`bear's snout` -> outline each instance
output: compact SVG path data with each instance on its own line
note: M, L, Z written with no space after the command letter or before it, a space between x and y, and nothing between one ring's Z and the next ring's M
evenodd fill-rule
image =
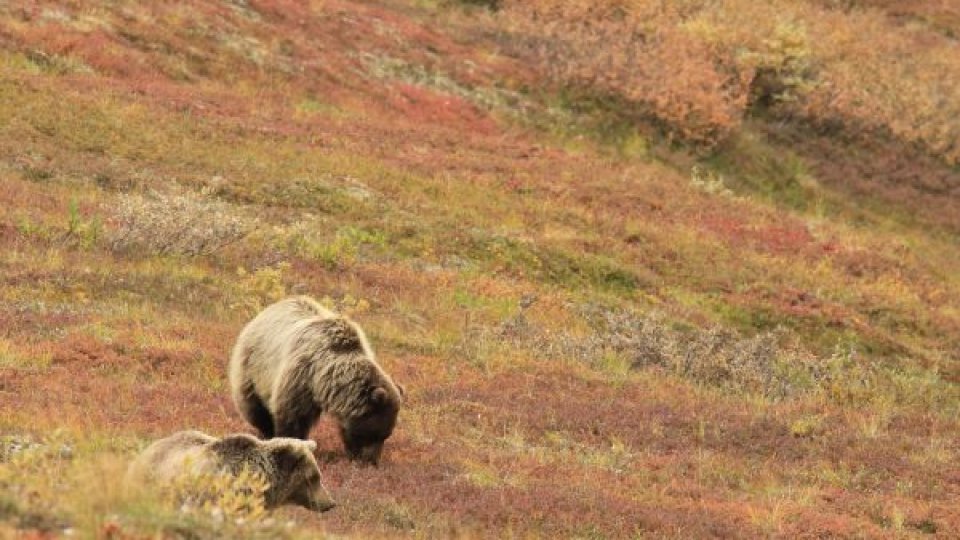
M326 512L334 508L338 505L330 493L318 478L308 484L304 490L300 491L301 496L295 496L296 502L307 509L313 511L320 513Z
M381 442L374 443L362 446L358 449L348 449L348 455L359 462L366 465L378 466L382 453L384 444L381 440Z
M337 504L326 490L326 489L321 486L321 487L308 496L306 502L303 506L310 510L320 513L326 512L335 508Z
M326 512L336 507L337 505L335 501L329 499L325 499L327 500L315 501L311 505L309 509L321 513Z

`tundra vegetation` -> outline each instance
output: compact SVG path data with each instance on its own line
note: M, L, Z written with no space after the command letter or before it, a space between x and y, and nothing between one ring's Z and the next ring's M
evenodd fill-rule
M41 537L69 532L87 537L577 537L949 537L960 530L960 123L960 11L940 0L655 0L453 0L13 1L0 6L0 535ZM121 486L125 463L148 442L186 428L222 435L247 428L230 403L225 371L229 349L245 320L287 294L310 294L363 323L386 371L407 388L404 408L379 468L357 468L344 459L335 426L323 421L315 429L324 481L340 506L322 517L288 507L267 514L256 501L228 496L178 508L166 495ZM222 490L255 496L255 484Z

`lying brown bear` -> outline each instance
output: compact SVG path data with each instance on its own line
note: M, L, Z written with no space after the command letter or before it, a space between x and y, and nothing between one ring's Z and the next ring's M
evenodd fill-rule
M264 506L269 509L286 504L294 504L319 512L329 511L336 505L322 484L320 472L313 454L315 442L288 438L277 438L267 441L261 441L247 434L231 435L218 439L198 431L183 431L152 443L130 465L126 481L134 485L149 482L170 483L182 475L199 476L220 473L239 475L243 469L260 475L268 484L264 497Z
M374 464L379 462L384 442L393 432L402 400L402 391L378 364L363 332L357 324L328 310L310 298L299 296L282 300L266 308L243 328L233 350L228 371L233 399L240 413L266 438L277 436L306 439L318 417L326 411L336 419L346 451L351 458Z

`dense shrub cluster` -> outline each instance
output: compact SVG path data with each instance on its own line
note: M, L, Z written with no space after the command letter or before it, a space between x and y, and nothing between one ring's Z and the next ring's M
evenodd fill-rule
M655 120L668 134L712 147L736 130L748 112L760 109L779 116L801 119L821 130L842 130L850 136L893 137L915 145L955 165L960 159L960 129L953 120L960 111L960 85L955 74L960 72L960 59L949 36L910 29L869 4L839 11L821 2L790 0L760 3L743 0L664 2L649 0L609 0L599 3L580 0L540 0L536 2L505 1L498 19L505 48L551 78L555 83L627 101L637 114Z
M114 228L110 233L110 245L114 250L123 251L137 249L160 254L178 254L191 256L211 253L244 237L251 229L251 225L238 215L234 207L218 201L193 196L153 194L148 197L137 195L124 195L117 207L113 217Z
M624 102L625 110L640 118L649 119L663 126L668 134L690 142L712 146L724 139L741 124L748 97L749 79L735 68L732 57L723 58L710 49L708 44L675 25L656 25L645 22L646 10L633 11L624 5L609 3L598 6L591 2L517 3L510 4L502 16L510 37L506 42L512 53L529 60L554 81L587 92L599 93Z

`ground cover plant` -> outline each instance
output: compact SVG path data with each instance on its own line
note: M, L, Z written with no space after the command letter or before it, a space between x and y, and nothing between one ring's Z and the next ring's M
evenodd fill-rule
M779 537L953 537L960 528L960 275L957 123L956 10L941 2L779 0L772 2L401 1L102 2L13 1L0 4L0 529L4 536L165 537ZM233 338L254 312L287 294L310 294L359 321L409 398L378 469L357 467L344 460L335 427L323 421L314 431L325 483L340 505L319 517L293 507L267 513L255 501L229 496L202 506L176 505L169 496L121 485L125 464L151 440L185 428L220 434L249 429L230 405L225 369Z

